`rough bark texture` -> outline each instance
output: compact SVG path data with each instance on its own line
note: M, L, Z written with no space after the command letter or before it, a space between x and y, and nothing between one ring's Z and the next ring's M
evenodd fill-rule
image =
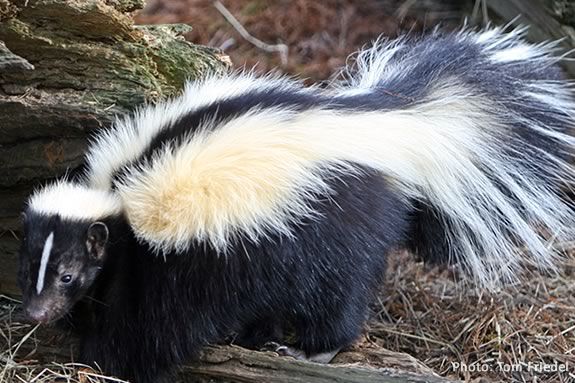
M187 78L202 77L211 72L224 72L229 68L224 56L213 50L186 42L180 35L190 30L189 26L182 25L146 26L134 27L131 16L128 12L143 7L143 0L0 0L0 232L18 230L18 218L24 199L36 184L79 166L86 143L86 139L92 131L109 125L114 115L128 112L145 101L151 101L175 93ZM14 236L5 234L0 245L0 273L4 277L12 256ZM2 279L0 291L5 292L4 284L14 285L11 277L8 282Z
M358 352L341 352L333 362L327 365L298 361L284 357L279 357L273 352L256 352L232 346L222 347L207 347L202 353L200 361L183 367L181 376L182 382L197 381L197 377L206 377L235 382L275 382L298 383L429 383L447 383L453 381L446 378L440 377L414 358L406 354L391 351L380 348Z

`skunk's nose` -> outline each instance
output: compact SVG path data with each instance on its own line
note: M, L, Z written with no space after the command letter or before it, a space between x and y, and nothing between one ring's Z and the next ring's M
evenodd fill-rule
M49 318L49 314L47 310L42 308L39 308L27 307L25 311L26 315L31 319L35 321L40 323L45 322L47 322Z

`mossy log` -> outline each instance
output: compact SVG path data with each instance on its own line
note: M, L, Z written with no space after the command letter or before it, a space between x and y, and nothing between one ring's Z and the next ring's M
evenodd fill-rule
M80 165L89 135L95 130L108 126L116 114L125 114L144 102L150 102L176 93L187 79L200 78L211 73L223 73L229 69L229 61L218 51L189 43L181 35L192 28L186 25L134 26L130 12L143 7L143 0L0 0L0 232L2 236L0 247L0 293L16 293L14 268L18 217L26 197L36 185L73 169Z

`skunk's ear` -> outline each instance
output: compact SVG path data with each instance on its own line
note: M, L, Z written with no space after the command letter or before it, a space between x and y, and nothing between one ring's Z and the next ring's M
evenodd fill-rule
M95 222L90 225L87 232L86 246L89 254L95 258L100 259L104 257L106 244L108 240L109 235L109 231L105 223L99 222Z

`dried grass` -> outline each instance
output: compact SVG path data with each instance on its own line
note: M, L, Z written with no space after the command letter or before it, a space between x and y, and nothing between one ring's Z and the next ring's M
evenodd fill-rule
M490 293L474 290L452 270L433 268L427 271L423 264L414 262L406 254L395 256L391 263L386 284L377 304L373 307L377 314L370 324L369 336L372 341L391 350L405 352L415 357L443 376L455 377L469 381L480 377L505 382L575 382L575 299L572 293L575 289L574 261L566 265L562 275L549 276L533 273L521 283ZM546 373L542 368L555 369Z
M126 383L125 381L105 376L89 367L78 363L66 363L46 362L34 359L38 342L35 335L39 326L23 323L18 320L19 315L17 309L19 302L8 297L0 295L0 382L22 383ZM25 343L27 347L22 347Z

